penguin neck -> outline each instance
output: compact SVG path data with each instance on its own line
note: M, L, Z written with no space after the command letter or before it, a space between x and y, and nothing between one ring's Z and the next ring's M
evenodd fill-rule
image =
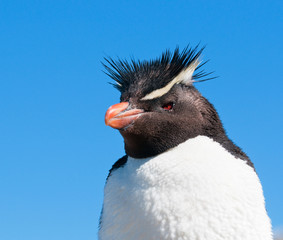
M163 153L175 148L176 146L181 145L188 141L198 137L198 132L191 132L190 136L179 134L177 138L167 140L161 139L158 141L147 136L138 135L130 134L124 132L120 132L124 138L125 150L127 155L133 158L137 159L141 159L156 156ZM236 157L245 161L250 166L254 169L254 166L247 155L235 144L230 140L223 129L223 131L219 131L217 135L214 131L212 133L208 131L203 134L203 136L207 136L208 138L212 139L217 142L230 153Z

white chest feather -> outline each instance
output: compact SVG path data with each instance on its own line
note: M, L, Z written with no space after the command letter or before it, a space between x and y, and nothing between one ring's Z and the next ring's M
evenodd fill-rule
M216 142L203 136L189 140L170 150L153 158L143 159L137 159L129 158L125 166L113 171L105 187L104 206L101 227L99 234L100 240L205 240L270 240L272 237L270 221L266 213L263 194L260 182L254 170L242 160L237 159Z

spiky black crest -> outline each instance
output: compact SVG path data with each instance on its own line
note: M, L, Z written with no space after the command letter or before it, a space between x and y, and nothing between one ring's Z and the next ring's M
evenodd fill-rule
M181 51L177 46L173 53L169 49L162 53L161 57L153 60L145 61L136 61L132 58L130 61L118 59L119 60L114 60L111 58L105 58L106 63L102 63L106 70L106 74L112 78L115 82L114 87L118 89L122 94L126 92L131 92L131 89L142 89L139 93L146 94L155 89L162 88L182 71L190 66L195 60L199 58L204 49L204 47L199 50L197 45L194 49L188 46ZM215 77L203 79L207 76L211 74L199 69L208 61L198 65L192 79L196 82L205 81ZM197 81L196 79L201 79Z

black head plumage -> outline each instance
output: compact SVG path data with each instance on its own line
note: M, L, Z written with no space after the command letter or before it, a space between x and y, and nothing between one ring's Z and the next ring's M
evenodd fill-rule
M198 46L194 48L188 46L181 51L178 47L172 52L167 50L157 59L147 61L123 60L119 59L105 58L106 63L102 64L106 67L106 74L116 82L112 85L121 92L121 104L128 109L123 108L116 119L112 117L115 121L120 121L121 125L112 125L119 130L124 139L126 153L130 156L136 158L144 158L156 155L166 151L191 138L199 136L206 136L221 144L226 149L237 157L245 160L252 166L248 158L227 136L220 119L213 105L209 103L191 83L198 82L214 78L214 77L207 78L212 73L207 73L200 68L207 62L199 63L199 60L204 48L198 50ZM128 116L132 113L137 111L140 115L129 123L126 121ZM126 114L123 122L120 114ZM166 106L170 106L169 110Z
M133 58L129 61L120 59L116 60L109 58L105 58L105 63L102 63L106 69L105 73L115 81L114 87L120 91L122 95L126 92L129 93L144 95L155 89L161 88L168 84L171 80L196 61L200 56L204 49L204 47L199 50L197 45L194 49L188 46L181 51L177 46L173 53L169 50L165 50L160 57L153 60L145 61L135 61ZM213 77L207 78L212 72L207 73L200 68L208 61L205 61L198 66L193 76L193 81L196 82L204 81L215 78Z

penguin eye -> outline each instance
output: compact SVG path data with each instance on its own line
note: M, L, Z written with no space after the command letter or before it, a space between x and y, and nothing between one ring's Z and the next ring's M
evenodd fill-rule
M174 103L172 102L171 102L164 104L162 107L163 109L168 111L172 109L174 105Z

